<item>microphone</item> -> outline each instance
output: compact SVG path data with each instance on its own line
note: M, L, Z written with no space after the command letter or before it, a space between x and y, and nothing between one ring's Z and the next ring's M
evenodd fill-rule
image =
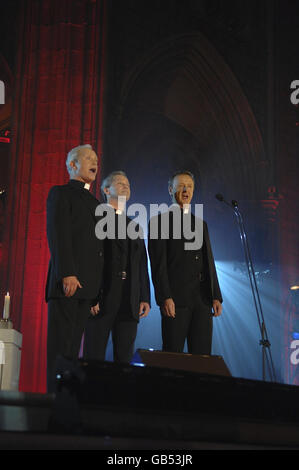
M218 193L218 194L215 195L216 199L220 201L221 202L225 201L224 200L224 199L223 195Z
M220 200L218 201L223 202L231 207L236 208L238 208L238 202L236 200L232 200L231 203L231 204L225 200L222 194L218 193L215 196L217 200Z
M232 207L230 203L225 200L222 194L219 193L215 195L216 199L220 201L221 202L223 202L229 206Z
M260 340L259 344L263 347L262 351L263 367L263 378L265 381L265 370L266 358L268 361L267 363L270 368L269 370L272 380L275 379L275 371L271 354L270 349L267 350L271 345L268 339L262 307L261 303L254 269L252 261L246 233L243 221L242 215L239 210L237 200L232 200L230 205L221 194L215 194L216 199L230 206L233 210L237 218L238 225L246 263L252 291L254 302L262 339ZM269 357L265 356L268 352Z

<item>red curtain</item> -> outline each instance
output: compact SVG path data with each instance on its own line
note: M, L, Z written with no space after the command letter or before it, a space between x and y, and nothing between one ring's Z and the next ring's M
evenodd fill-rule
M68 179L65 164L66 154L71 148L80 144L90 143L101 158L102 150L103 93L105 78L105 25L106 5L105 0L24 0L21 7L16 70L11 163L2 278L2 287L11 294L11 315L15 328L23 334L20 380L20 390L27 392L46 392L46 350L47 308L44 298L44 294L49 256L46 235L46 199L50 187L55 184L64 184Z

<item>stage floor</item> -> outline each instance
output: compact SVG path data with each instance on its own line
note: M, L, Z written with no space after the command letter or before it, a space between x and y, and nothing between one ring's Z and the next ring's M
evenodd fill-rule
M150 367L123 366L110 363L81 363L61 383L58 394L41 394L0 391L0 449L64 449L125 450L129 449L148 450L187 449L191 450L232 449L299 449L299 388L280 384L184 371Z

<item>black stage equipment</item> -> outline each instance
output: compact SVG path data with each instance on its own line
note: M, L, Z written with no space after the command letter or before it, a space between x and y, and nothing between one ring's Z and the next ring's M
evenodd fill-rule
M214 355L200 355L184 353L177 353L154 350L150 350L138 349L135 353L132 360L132 365L142 365L154 367L158 367L195 372L206 374L211 374L225 376L232 376L222 357Z

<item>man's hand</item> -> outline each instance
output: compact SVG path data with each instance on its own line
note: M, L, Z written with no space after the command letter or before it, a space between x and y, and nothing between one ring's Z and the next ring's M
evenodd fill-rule
M170 317L175 318L175 304L172 298L169 298L165 300L163 305L162 310L163 315Z
M143 318L147 316L150 310L150 305L146 302L140 302L139 314L139 318Z
M92 315L94 316L98 315L98 314L100 311L99 303L98 302L95 306L91 307L91 309L90 310Z
M75 293L77 289L78 288L82 288L82 287L79 281L76 276L69 276L62 279L63 290L66 297L72 297Z
M213 308L214 316L216 317L221 315L222 311L222 305L220 301L218 300L213 300Z

